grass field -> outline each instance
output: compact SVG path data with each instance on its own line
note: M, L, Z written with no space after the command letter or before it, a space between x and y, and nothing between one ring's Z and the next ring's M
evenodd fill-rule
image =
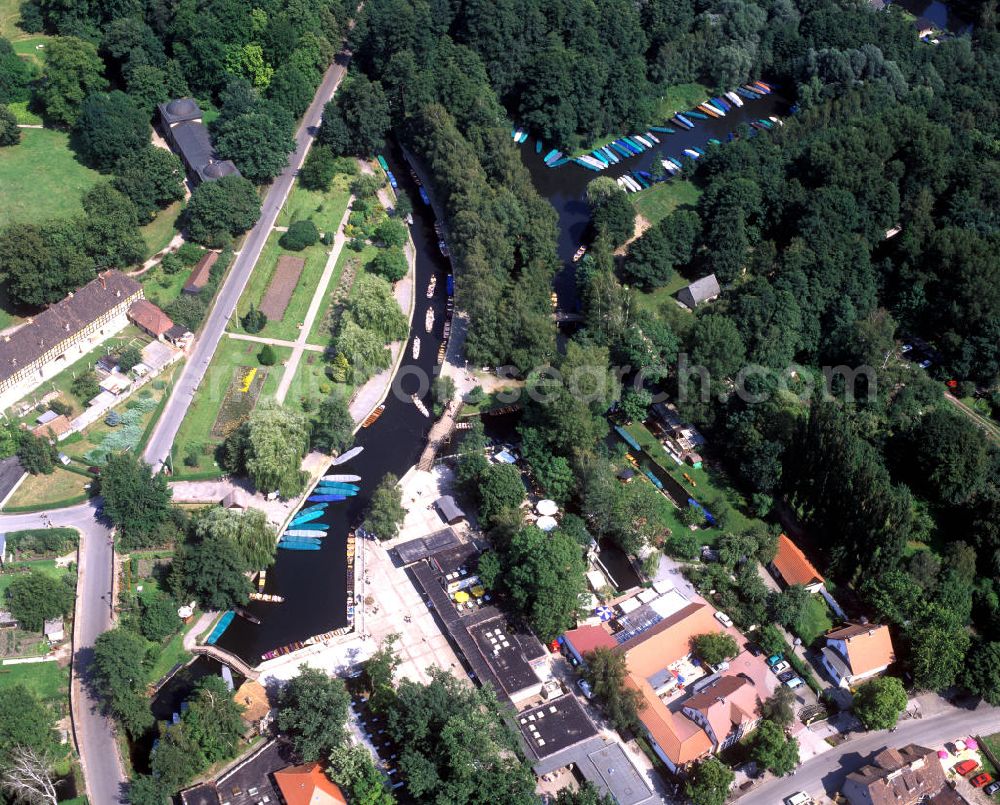
M342 249L335 267L334 273L327 288L326 297L320 309L314 322L307 342L325 347L331 340L330 323L329 319L335 296L345 268L352 260L358 261L355 278L362 267L373 259L379 249L367 244L360 253L347 248Z
M19 684L30 690L42 701L63 704L68 697L69 675L69 668L59 666L55 661L47 662L0 666L0 688L12 687Z
M6 507L37 506L58 503L85 494L84 485L90 481L82 475L58 467L49 475L28 475L8 502Z
M833 623L828 605L820 595L811 595L793 628L794 633L802 640L804 646L809 646L821 636L833 628Z
M189 652L184 649L183 644L184 636L190 627L186 627L171 638L159 648L159 652L151 666L146 680L151 684L155 683L168 673L178 664L186 662L191 656Z
M222 440L212 437L211 431L236 367L254 367L259 365L256 356L262 344L223 337L220 342L205 377L194 398L180 427L175 443L175 457L178 473L186 470L180 463L190 445L200 449L202 455L201 466L189 471L207 471L213 469L213 449ZM259 400L273 397L283 370L282 364L290 355L291 349L277 347L278 363L270 367Z
M166 247L176 232L176 223L182 209L182 202L175 202L159 212L153 221L141 228L141 232L147 247L147 258L153 256ZM177 272L184 273L186 279L187 272Z
M328 248L320 243L299 252L290 252L281 248L278 242L281 233L273 232L270 236L239 303L237 311L240 320L252 304L259 306L269 286L280 256L286 254L303 258L306 264L299 276L295 289L280 321L270 321L257 336L287 340L295 340L299 334L299 329L313 296L328 257ZM230 329L234 331L242 331L242 327L236 322L231 322Z
M23 129L21 144L0 150L0 185L3 189L0 199L0 228L14 222L38 222L48 218L69 216L82 212L81 194L99 181L99 174L79 163L68 146L67 133L46 129Z
M652 187L633 195L633 204L638 214L649 220L651 224L656 224L676 209L683 207L693 207L699 199L701 192L691 181L679 179L674 179L658 183Z
M288 226L294 221L311 219L321 232L331 232L336 230L346 210L350 195L349 186L351 178L344 174L336 174L329 191L323 192L306 190L297 183L290 194L277 220L278 226Z
M40 125L43 121L39 115L28 109L28 101L11 103L7 106L14 114L19 124L34 125Z
M666 121L677 112L691 109L711 96L709 88L702 84L696 82L671 86L659 100L657 110L658 116L662 121Z
M190 273L190 268L183 268L172 275L167 273L158 265L137 278L143 286L146 298L162 308L179 297Z
M674 295L682 288L689 284L687 279L676 272L666 285L647 292L640 292L636 294L636 303L639 308L650 313L657 313L664 304L674 304Z

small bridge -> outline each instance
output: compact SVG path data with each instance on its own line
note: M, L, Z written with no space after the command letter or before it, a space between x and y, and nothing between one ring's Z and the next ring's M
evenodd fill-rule
M249 666L237 656L214 645L196 645L191 648L192 653L200 655L206 655L228 666L249 679L256 680L259 676L260 672Z
M553 319L558 323L577 322L582 322L584 319L584 315L577 313L572 313L560 311L557 311L552 314Z

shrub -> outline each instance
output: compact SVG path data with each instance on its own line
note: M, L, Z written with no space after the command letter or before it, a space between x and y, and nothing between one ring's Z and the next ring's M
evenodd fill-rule
M277 361L277 356L273 347L269 344L265 344L261 349L257 356L258 362L263 366L273 366Z
M361 174L351 182L350 187L351 193L357 197L362 199L376 196L379 189L383 187L385 182L382 177L371 174Z
M370 271L381 276L388 281L394 283L405 277L408 271L408 264L404 253L398 248L380 250L367 266Z
M194 243L188 243L186 242L179 247L175 254L180 261L186 266L190 267L197 263L206 251L200 246Z
M303 220L292 223L280 239L280 243L283 248L293 251L300 251L318 242L319 234L315 224L310 220Z
M88 370L77 376L71 383L70 390L80 401L85 403L100 393L100 387L99 387L96 374L92 371Z
M406 226L396 219L387 219L380 224L376 229L374 235L376 240L386 247L397 247L401 248L407 241L408 233Z
M327 147L317 146L311 149L304 165L299 174L300 183L306 190L323 191L328 189L337 171L336 164L336 159Z
M119 369L123 372L129 371L142 361L142 355L139 349L131 345L124 348L118 355L118 363Z
M265 314L259 309L255 305L251 304L250 308L242 320L242 324L247 333L254 334L261 332L266 325L268 320Z
M173 275L184 269L184 263L179 257L179 256L173 253L169 253L162 258L160 265L163 272L168 275Z
M73 412L72 406L59 399L52 401L49 405L50 409L57 414L65 416L71 416Z

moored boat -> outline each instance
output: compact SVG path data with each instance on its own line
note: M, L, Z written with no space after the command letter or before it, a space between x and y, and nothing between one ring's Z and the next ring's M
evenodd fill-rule
M362 425L363 429L369 427L385 412L385 404L383 403L378 406L363 420Z
M714 104L722 108L725 112L731 111L732 106L727 100L720 96L711 99Z
M693 159L698 159L700 156L696 150L692 149L684 149L684 154Z
M652 132L653 131L668 134L672 134L676 133L676 130L672 128L659 126L655 126L651 127Z
M432 331L434 323L435 315L433 308L428 308L425 318L425 330L428 334Z
M282 539L295 538L323 538L327 535L326 531L313 530L301 528L287 529L281 536Z
M343 495L325 494L314 494L307 498L307 502L338 502L346 500L347 496Z
M285 599L283 596L272 594L267 594L260 592L252 592L248 595L250 600L272 603L283 603Z
M583 257L587 250L587 245L581 245L575 253L572 259L574 263L579 261Z
M248 610L242 607L237 606L235 609L235 613L240 617L254 625L261 625L261 620Z
M729 100L738 108L742 107L744 102L734 91L729 91L725 93L726 98Z
M647 131L645 135L646 138L651 140L658 145L660 142L659 138L652 134L652 131Z
M289 527L294 527L302 523L306 523L318 519L323 515L323 511L314 511L303 515L299 515L293 518L289 523Z
M709 115L705 113L694 110L691 110L685 113L690 117L697 119L705 120L709 119Z
M412 349L412 356L413 360L417 360L420 354L421 342L419 336L414 338Z
M361 481L361 476L350 474L343 474L335 475L331 474L322 476L321 481L340 482L346 482L351 483Z
M429 417L430 413L421 399L415 394L411 395L411 400L415 406L425 417Z
M430 201L429 197L425 189L421 186L418 188L420 197L424 204L429 205Z
M714 118L718 118L722 117L719 111L712 107L706 103L702 103L697 108L702 111L710 117Z
M360 487L355 484L343 482L323 482L319 485L323 488L328 490L337 489L349 492L356 492L360 491Z
M332 462L331 466L337 466L345 463L363 452L365 448L362 446L356 446L336 457Z
M425 297L429 299L433 297L436 287L437 278L436 275L432 275L427 288L426 295Z
M278 549L298 551L319 551L322 547L318 544L303 544L297 543L279 542Z
M383 170L388 172L389 167L383 155L377 155L376 159L379 165Z

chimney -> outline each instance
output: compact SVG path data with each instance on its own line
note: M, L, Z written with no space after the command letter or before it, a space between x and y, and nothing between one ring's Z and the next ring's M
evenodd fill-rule
M67 322L64 324L64 328L66 332L70 332L71 328L70 324L71 323Z
M116 298L120 298L121 296L121 290L119 289L115 291Z

